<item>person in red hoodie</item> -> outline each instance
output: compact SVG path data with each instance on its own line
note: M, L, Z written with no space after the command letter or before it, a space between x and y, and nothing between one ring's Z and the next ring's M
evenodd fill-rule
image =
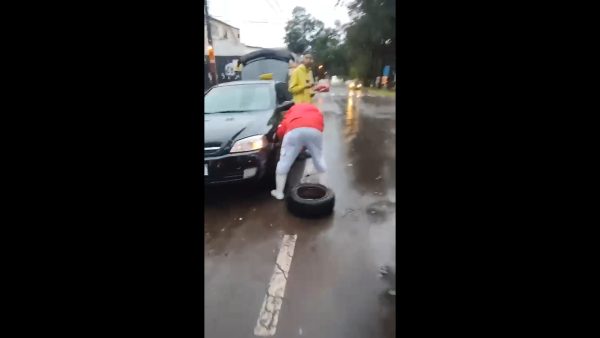
M326 168L322 152L322 134L324 127L323 115L317 107L308 103L302 103L293 105L285 115L276 132L277 139L282 141L279 161L276 168L276 189L271 191L272 196L280 200L284 198L283 193L288 174L292 165L303 148L307 148L313 159L314 166L318 173L324 173Z

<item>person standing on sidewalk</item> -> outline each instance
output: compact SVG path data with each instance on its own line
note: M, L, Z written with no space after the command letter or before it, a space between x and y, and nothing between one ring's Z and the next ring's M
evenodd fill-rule
M311 54L307 53L303 55L302 64L293 70L289 83L289 91L293 96L293 100L296 104L303 103L310 103L313 95L312 90L314 83L312 76L312 72L311 68L313 63L313 59Z

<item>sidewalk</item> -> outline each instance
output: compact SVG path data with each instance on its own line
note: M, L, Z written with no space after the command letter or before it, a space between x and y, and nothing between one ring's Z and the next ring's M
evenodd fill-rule
M390 91L386 89L366 88L367 89L367 93L374 95L388 97L394 97L396 96L396 92L394 91Z

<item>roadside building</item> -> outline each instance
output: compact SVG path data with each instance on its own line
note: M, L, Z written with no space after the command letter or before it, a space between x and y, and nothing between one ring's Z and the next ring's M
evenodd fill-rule
M215 57L218 80L219 83L232 81L240 79L240 74L241 68L239 64L239 56L261 49L260 47L248 46L240 42L240 29L215 18L209 17L213 46L215 53ZM207 22L205 22L204 29L204 55L205 89L209 88L211 81L211 75L209 74L208 59L208 46L209 48Z

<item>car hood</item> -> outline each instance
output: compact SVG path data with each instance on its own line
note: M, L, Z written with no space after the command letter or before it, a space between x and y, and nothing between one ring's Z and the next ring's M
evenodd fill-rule
M226 113L204 114L204 118L205 138L204 137L205 148L217 148L221 151L229 149L235 141L248 137L256 135L263 135L268 133L274 129L275 120L273 110L268 110L264 111L257 111L238 113Z

